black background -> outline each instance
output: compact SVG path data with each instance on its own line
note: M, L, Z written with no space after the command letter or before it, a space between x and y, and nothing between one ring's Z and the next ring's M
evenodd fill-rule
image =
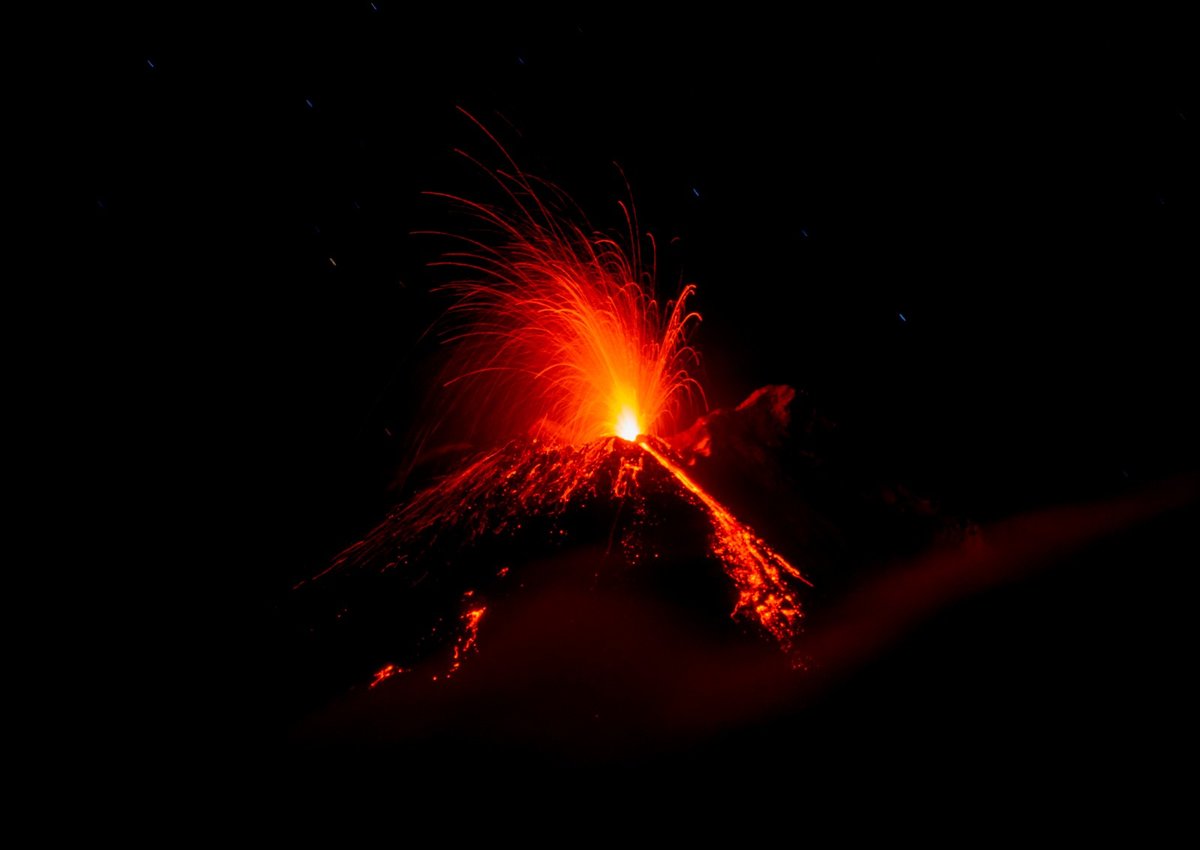
M1194 77L1171 20L1145 28L1044 31L1032 21L827 21L802 12L793 19L618 20L596 13L481 22L417 20L400 3L361 3L238 20L196 6L98 21L75 91L82 95L82 199L89 221L88 262L108 284L89 301L117 314L102 360L138 412L119 431L133 453L152 456L149 487L187 494L169 509L165 572L186 572L185 586L211 602L201 643L209 692L225 712L252 688L254 664L270 664L248 633L293 581L311 574L379 518L425 391L429 342L419 339L442 306L429 292L439 241L412 233L454 223L428 189L476 197L490 186L455 147L495 164L497 154L459 106L493 129L525 169L562 185L601 227L619 229L624 169L643 228L657 237L662 294L694 281L709 404L727 406L766 382L802 387L879 474L933 496L946 513L986 522L1045 506L1102 497L1194 468L1196 332L1189 302L1197 280ZM1102 678L1125 706L1162 697L1153 682L1185 671L1144 665L1163 637L1145 629L1182 616L1174 587L1184 567L1158 535L1158 549L1141 537L1021 592L951 617L915 644L862 700L913 679L939 699L947 670L992 664L1000 681L1047 689L1066 716L1096 702ZM983 636L1014 625L1003 648ZM961 662L962 644L981 650L982 659ZM1119 670L1103 657L1121 647Z

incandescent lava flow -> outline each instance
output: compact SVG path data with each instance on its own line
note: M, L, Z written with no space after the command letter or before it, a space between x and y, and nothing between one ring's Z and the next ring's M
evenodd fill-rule
M468 215L471 234L444 234L455 244L436 265L451 270L454 280L441 288L452 300L441 332L452 353L441 386L445 408L429 418L440 423L449 414L471 419L474 440L492 444L398 507L365 537L339 555L314 581L343 581L352 576L402 576L401 586L438 585L448 614L433 624L437 639L400 629L396 641L427 645L454 640L447 676L457 670L464 654L477 648L479 628L486 627L487 600L509 576L507 544L559 545L566 536L586 537L592 523L608 554L631 566L656 558L662 547L701 545L704 559L719 566L726 579L726 608L734 619L769 634L785 652L793 652L803 616L799 595L806 577L694 480L666 437L681 432L704 398L692 373L698 357L686 338L700 316L686 307L695 288L686 286L664 306L655 298L653 239L648 268L644 266L633 205L621 204L628 232L622 240L593 229L570 199L555 186L524 173L497 141L507 167L485 170L502 191L502 203L493 205L449 195L437 195ZM417 652L412 647L380 648L374 685L403 670ZM685 526L663 535L664 516Z

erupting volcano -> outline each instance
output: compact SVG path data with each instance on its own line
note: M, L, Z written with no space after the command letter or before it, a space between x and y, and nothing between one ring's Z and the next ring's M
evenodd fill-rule
M692 372L699 360L686 338L700 316L686 307L695 290L688 284L664 307L655 295L654 239L647 268L632 204L620 204L627 230L621 240L592 228L576 205L557 186L526 175L491 134L508 167L486 171L503 192L503 204L491 205L450 195L436 195L468 214L472 234L442 234L456 243L436 265L452 270L455 279L440 289L452 298L441 332L452 353L441 383L441 407L430 420L467 419L474 444L489 444L395 510L363 539L342 553L317 579L355 574L410 573L405 584L433 583L431 572L455 573L458 623L450 673L458 669L463 653L475 648L489 586L505 579L510 568L493 564L469 566L468 552L483 540L523 539L554 546L589 523L606 524L607 552L630 566L655 559L663 546L680 547L679 538L702 538L706 558L719 564L727 578L732 617L772 636L786 653L793 649L803 615L798 591L807 578L690 476L678 450L703 450L692 436L677 436L703 403L703 393ZM661 529L667 503L703 519L700 528ZM596 519L580 519L599 502L615 506ZM403 669L391 662L376 673L375 684Z

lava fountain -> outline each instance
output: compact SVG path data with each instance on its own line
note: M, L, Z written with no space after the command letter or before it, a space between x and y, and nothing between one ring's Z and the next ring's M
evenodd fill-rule
M656 299L654 242L649 235L650 263L644 267L633 203L621 205L627 232L622 240L594 229L568 196L552 184L527 175L483 125L468 115L503 153L506 168L482 168L501 189L503 203L495 205L432 192L467 214L472 233L445 234L455 244L436 265L451 270L455 280L439 288L452 298L441 332L452 354L441 384L448 404L474 421L493 447L478 454L395 510L363 539L343 552L319 577L345 569L391 570L413 562L427 545L450 528L461 546L484 536L502 534L532 517L554 517L596 495L599 487L616 500L635 498L646 465L658 467L680 496L704 514L710 527L709 554L718 560L735 588L732 617L768 632L787 653L793 650L803 616L798 592L807 579L692 479L663 438L681 429L681 419L703 401L703 391L690 371L699 361L686 336L701 317L686 307L695 290L689 284L664 306ZM463 652L475 648L484 608L469 590L463 600L453 673ZM377 675L385 678L400 669L391 664Z
M479 235L443 234L459 244L436 265L450 268L458 279L440 289L454 299L446 317L444 338L456 350L445 381L457 403L488 411L485 424L494 439L497 432L520 433L576 445L613 434L631 442L639 436L667 433L701 390L687 370L697 359L685 336L700 316L685 307L695 288L687 285L664 309L654 297L655 256L652 236L650 269L643 268L633 204L622 204L630 252L617 240L592 229L577 206L555 185L525 175L498 142L510 168L488 172L500 186L508 203L503 208L432 192L469 213Z

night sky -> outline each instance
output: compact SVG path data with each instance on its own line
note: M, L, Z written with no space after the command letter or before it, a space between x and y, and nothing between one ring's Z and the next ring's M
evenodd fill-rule
M444 305L428 290L442 280L428 266L445 244L418 231L454 228L453 213L426 190L476 197L489 191L487 177L454 149L496 164L497 154L459 106L492 129L526 170L559 184L602 229L620 229L626 175L642 228L657 237L661 294L695 282L704 381L711 407L730 406L764 383L786 383L805 391L876 481L901 481L949 514L985 523L1039 509L1120 495L1196 468L1194 292L1197 269L1195 69L1165 23L1143 38L1026 33L1024 25L962 22L948 42L917 21L835 23L800 14L796 26L768 20L692 20L664 25L587 15L469 25L412 21L405 5L380 0L253 21L209 20L202 6L164 18L99 21L81 91L83 199L90 212L88 258L106 291L89 297L122 315L108 353L139 413L122 435L133 451L155 456L154 485L187 492L183 526L167 559L205 561L180 584L218 602L188 639L208 658L197 669L214 711L257 716L273 697L255 691L255 665L270 664L269 612L292 582L314 573L382 516L427 388L433 343L421 336ZM965 675L972 702L998 681L1027 727L1041 711L1082 751L1083 732L1062 731L1104 692L1141 723L1167 698L1184 611L1174 587L1195 549L1191 514L1070 559L1047 575L938 621L836 705L879 700L907 681L944 688L918 707L905 695L908 720L948 694L947 675ZM1032 708L1035 687L1051 707Z

